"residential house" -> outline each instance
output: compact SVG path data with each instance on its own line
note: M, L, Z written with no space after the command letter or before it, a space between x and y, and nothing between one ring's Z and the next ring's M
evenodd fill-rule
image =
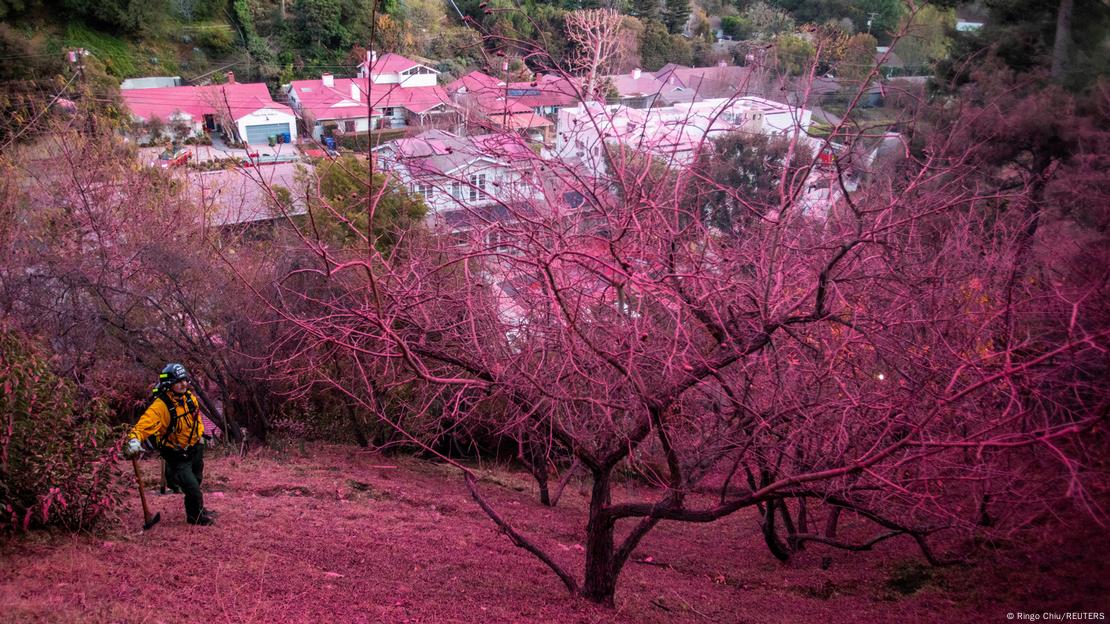
M525 82L504 82L479 71L473 71L447 85L446 90L463 114L465 126L471 131L505 130L522 134L530 140L548 143L553 138L554 122L559 110L578 103L578 89L572 79L550 75L537 75L536 80Z
M183 130L184 138L221 130L234 140L259 145L266 145L272 137L296 136L296 121L292 110L287 106L273 101L265 83L236 83L233 73L229 72L227 84L216 85L145 88L134 88L121 91L121 96L134 120L147 123L156 118L171 128L175 126Z
M708 141L733 131L739 131L786 136L801 131L803 138L810 125L812 114L810 110L752 96L730 98L718 98L643 109L637 109L621 105L604 105L594 102L560 111L554 156L580 165L599 176L605 174L608 167L606 145L617 145L635 152L649 153L671 166L683 167L692 164Z
M354 78L339 78L324 72L319 79L293 81L286 88L291 105L302 118L306 131L313 139L320 140L328 133L366 133L373 130L411 128L433 128L448 127L457 123L458 117L446 93L437 83L438 71L403 56L391 53L377 57L374 52L368 52L367 60L360 65L359 76Z
M615 102L631 108L645 109L655 106L670 106L681 103L696 102L708 99L729 98L741 95L757 95L763 92L757 88L760 81L756 72L746 67L731 66L722 63L709 67L689 67L670 63L654 72L645 72L637 68L630 73L610 75L606 77L616 93Z
M435 128L412 137L395 140L374 148L374 154L380 170L387 172L411 192L422 197L429 209L428 220L430 225L453 232L460 232L480 226L483 221L506 217L514 206L529 206L543 187L536 155L524 141L512 134L493 134L461 136Z

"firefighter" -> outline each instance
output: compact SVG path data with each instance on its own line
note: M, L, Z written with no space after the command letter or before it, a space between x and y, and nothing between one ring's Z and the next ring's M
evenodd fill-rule
M184 501L187 523L204 526L213 524L213 515L204 508L201 487L203 476L204 427L195 395L189 391L189 377L183 365L172 363L165 366L160 375L159 382L154 391L154 399L132 430L127 447L127 454L134 457L145 448L157 449L166 462L167 482L174 484L184 492Z

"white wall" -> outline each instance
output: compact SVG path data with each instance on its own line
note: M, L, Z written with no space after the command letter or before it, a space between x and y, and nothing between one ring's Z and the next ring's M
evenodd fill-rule
M404 88L419 87L436 86L437 82L437 76L435 73L403 75L396 73L383 73L373 76L373 84L400 84Z
M263 108L242 117L236 122L238 131L241 139L245 141L247 137L247 126L267 124L285 123L288 127L288 131L291 137L297 137L296 126L296 120L295 116L282 110L277 109Z
M470 209L500 203L510 203L543 195L538 181L528 181L518 172L504 164L481 161L468 165L446 175L426 173L411 170L408 166L395 164L391 149L377 151L380 166L391 173L411 193L422 196L429 210L425 220L431 226L441 226L444 222L444 215L449 212ZM470 180L476 175L485 175L484 193L474 199L470 197L474 187ZM430 186L430 196L417 190L420 184Z
M323 127L325 124L330 125L335 124L345 132L346 122L351 121L355 122L355 133L366 133L369 129L369 119L366 117L358 117L339 120L317 120L315 125L312 129L312 136L316 141L321 141L323 136Z

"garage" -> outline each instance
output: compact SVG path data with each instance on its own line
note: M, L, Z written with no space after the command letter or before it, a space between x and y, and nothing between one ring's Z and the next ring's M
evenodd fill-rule
M292 131L288 123L271 124L249 125L245 126L246 132L246 141L251 144L260 145L264 145L268 143L270 137L280 134L289 133L292 137Z

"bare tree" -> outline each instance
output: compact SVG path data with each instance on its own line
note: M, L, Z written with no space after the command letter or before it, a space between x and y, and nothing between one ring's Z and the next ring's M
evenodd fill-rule
M574 51L570 59L570 65L573 71L582 75L583 93L586 98L604 97L604 93L597 92L601 85L601 76L608 73L609 64L615 61L623 53L622 46L629 44L620 35L624 18L614 9L590 9L569 12L566 16L566 30L568 38L574 45Z

